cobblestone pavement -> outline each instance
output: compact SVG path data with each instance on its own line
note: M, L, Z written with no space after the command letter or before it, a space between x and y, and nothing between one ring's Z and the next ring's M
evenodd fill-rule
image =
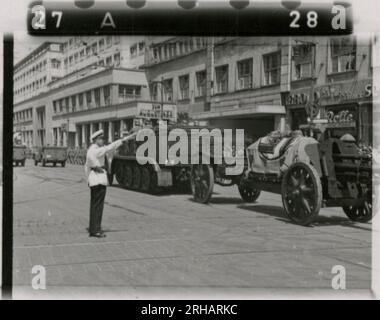
M86 229L88 225L89 193L82 166L52 167L35 167L30 160L24 168L18 167L14 169L14 267L15 297L35 296L78 297L88 294L97 297L106 293L128 297L156 296L163 292L177 298L182 294L203 293L207 295L220 292L230 295L240 292L249 297L258 293L301 292L311 289L322 289L331 294L332 269L333 265L343 265L346 270L346 289L361 289L367 292L371 284L371 224L350 223L340 208L322 209L317 222L311 227L303 227L293 224L285 217L279 195L263 193L255 204L246 204L241 201L236 187L215 187L215 193L209 206L193 202L190 194L166 192L156 196L125 190L116 186L108 187L102 227L107 231L107 237L103 239L89 238ZM30 285L33 277L31 270L34 265L43 265L46 269L46 290L32 290Z

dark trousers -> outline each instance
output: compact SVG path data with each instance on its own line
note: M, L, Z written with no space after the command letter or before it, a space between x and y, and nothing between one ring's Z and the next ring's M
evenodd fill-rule
M91 191L90 215L89 228L89 234L93 234L97 233L101 231L101 225L104 203L104 201L106 193L106 186L102 185L96 185L98 186L94 186L90 187Z

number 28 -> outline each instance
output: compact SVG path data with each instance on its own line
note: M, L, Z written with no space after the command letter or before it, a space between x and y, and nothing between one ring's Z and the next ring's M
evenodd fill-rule
M306 23L309 28L314 28L317 26L318 22L318 16L317 12L313 11L309 11L306 15L307 21ZM296 10L292 10L289 15L293 18L293 19L290 24L290 27L293 28L300 28L299 22L298 22L301 16L300 12Z

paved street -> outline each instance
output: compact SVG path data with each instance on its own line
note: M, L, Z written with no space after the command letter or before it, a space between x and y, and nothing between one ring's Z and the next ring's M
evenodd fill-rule
M18 167L14 169L14 210L15 214L14 233L15 238L14 264L15 297L23 297L27 294L66 296L73 297L79 293L97 295L104 293L140 298L164 292L168 294L179 292L174 297L199 292L243 293L247 297L258 292L288 292L290 288L300 293L305 289L325 289L331 293L332 266L343 265L346 269L347 289L369 289L371 279L371 224L350 223L341 209L322 209L316 224L310 228L292 224L284 215L280 196L264 192L255 204L244 204L241 200L236 187L223 188L217 185L210 205L203 205L193 202L190 194L173 194L168 192L158 195L151 195L124 190L116 186L108 188L102 227L108 232L105 239L89 238L86 229L88 225L89 193L82 166L52 167L37 167L29 160L24 168ZM33 275L31 271L33 265L42 265L46 268L47 290L31 290L30 285Z

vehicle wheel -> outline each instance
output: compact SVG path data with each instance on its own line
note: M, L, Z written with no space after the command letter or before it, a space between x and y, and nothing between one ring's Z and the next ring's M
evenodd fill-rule
M124 168L124 173L123 186L125 186L127 188L131 188L133 184L133 177L132 166L130 164L126 164Z
M46 161L44 160L42 160L42 166L45 167L46 165Z
M136 165L132 167L133 173L133 181L132 188L138 190L140 190L141 186L141 170L139 166L137 165Z
M56 162L54 162L53 165L53 167L56 167Z
M65 167L66 161L62 161L64 162L61 162L61 166L64 167Z
M148 166L144 166L141 170L141 189L145 192L149 192L151 189L151 171Z
M115 165L115 175L116 181L117 181L119 185L123 185L123 166L121 162L116 162Z
M191 186L193 197L196 202L205 203L209 202L213 191L214 181L214 174L213 169L211 166L204 164L200 164L196 165L193 165L191 169Z
M24 159L21 163L22 167L26 166L25 165L25 161Z
M369 222L372 218L373 217L372 212L372 205L373 199L372 201L368 198L370 198L369 196L362 206L346 206L342 207L344 212L350 220L357 222Z
M322 187L320 178L315 168L308 164L302 162L298 162L291 165L285 173L282 182L282 201L286 213L291 220L301 225L308 225L314 221L318 214L322 204Z
M37 166L38 165L38 161L36 160L34 160L34 165Z
M262 190L255 189L251 187L244 183L240 182L238 185L238 189L241 197L245 202L252 203L256 201L260 195L261 191Z

